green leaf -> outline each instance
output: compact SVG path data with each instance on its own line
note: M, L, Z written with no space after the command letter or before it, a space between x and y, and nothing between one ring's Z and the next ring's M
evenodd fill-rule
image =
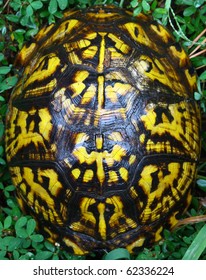
M45 260L50 258L53 254L51 251L41 251L37 253L35 257L35 260Z
M143 0L142 3L142 7L144 11L148 12L150 10L150 6L148 2L145 0Z
M206 246L206 237L205 239L206 233L206 223L201 229L189 247L186 252L182 259L185 260L198 260L204 250L205 250Z
M164 8L159 8L155 9L155 10L153 14L156 16L158 14L162 15L167 14L167 10Z
M204 0L195 0L194 3L194 7L198 8L206 1Z
M34 2L30 2L32 3L30 4L34 10L37 10L42 8L43 6L43 5L41 1L32 1Z
M34 219L30 219L27 223L27 225L26 229L29 236L33 233L36 227L36 223Z
M165 8L168 12L171 6L171 0L166 0L165 3Z
M22 242L21 238L16 237L15 236L8 246L8 251L12 252L16 249L20 247L20 245Z
M6 15L7 20L12 21L10 22L18 23L19 21L19 17L16 15L8 14L10 15Z
M17 207L16 206L16 205L13 199L9 198L7 201L7 205L11 208Z
M198 92L194 92L194 97L196 101L197 99L197 101L201 99L202 97L202 95Z
M200 80L206 80L206 69L199 77Z
M18 260L20 255L18 251L19 250L15 250L14 248L13 255L14 260Z
M33 234L35 235L31 235L30 238L32 241L37 242L41 242L45 239L44 238L41 234Z
M130 255L128 251L129 250L127 250L123 248L118 248L116 249L115 249L106 254L103 258L105 260L112 260L125 259L130 260Z
M2 222L0 220L0 231L3 230L4 227L3 226Z
M23 239L22 248L24 248L25 249L30 247L31 245L31 240L29 239Z
M4 125L1 121L0 123L0 138L3 136L4 132Z
M68 5L68 0L57 0L59 8L62 10L66 9L66 8Z
M134 17L139 15L142 11L142 7L140 6L136 8L135 8L133 12L133 15Z
M16 76L11 76L13 77L9 77L4 80L0 83L0 92L2 92L11 88L16 84L17 80L18 80Z
M197 182L198 187L205 192L206 192L206 180L204 179L198 179Z
M23 216L24 217L19 218L16 222L15 225L15 229L19 229L25 226L27 222L27 218Z
M29 22L29 17L26 15L22 17L20 21L21 25L23 26L27 26Z
M1 61L5 58L3 53L0 53L0 61Z
M4 75L9 73L11 69L11 67L7 66L1 66L0 69L0 76L1 74Z
M4 150L3 146L0 146L0 155L2 155L4 151Z
M26 16L29 17L33 15L33 9L31 5L28 5L26 9Z
M183 15L186 16L190 16L196 12L196 8L193 6L189 6L191 7L188 7L184 10Z
M15 186L13 185L9 185L5 187L5 190L8 191L14 191L15 190Z
M0 165L6 165L6 161L2 158L0 158Z
M28 234L25 228L21 227L23 228L17 228L16 231L16 235L21 238L27 238L28 236Z
M5 258L7 251L5 250L1 250L0 253L0 260L5 260L8 258Z
M49 3L48 12L49 10L50 14L54 15L53 14L57 11L57 0L51 0Z
M4 229L7 229L11 226L12 222L12 217L11 216L7 216L4 221Z
M137 0L132 0L130 3L130 4L132 8L136 8L139 4Z
M46 249L47 249L52 252L55 252L56 251L56 247L51 243L47 241L45 241L44 244Z

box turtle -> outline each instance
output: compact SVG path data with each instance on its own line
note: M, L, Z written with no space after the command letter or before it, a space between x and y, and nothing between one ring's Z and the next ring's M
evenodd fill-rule
M200 148L199 132L200 110L192 96L196 87L196 76L185 52L164 27L143 14L133 17L132 12L113 6L94 6L83 10L71 10L57 23L44 27L29 44L25 45L17 57L16 64L21 70L21 76L12 94L7 117L6 132L6 147L7 159L13 183L16 187L18 201L22 209L37 220L39 229L51 242L59 244L73 254L81 255L122 247L127 248L129 252L135 253L143 246L149 246L162 238L163 229L172 229L191 201L191 190L194 183Z

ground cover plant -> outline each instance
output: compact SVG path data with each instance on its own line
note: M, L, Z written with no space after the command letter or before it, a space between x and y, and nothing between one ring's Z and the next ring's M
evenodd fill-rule
M125 249L119 248L100 257L104 259L206 259L206 226L205 222L206 208L206 86L206 47L206 0L188 0L162 1L144 0L122 1L107 0L103 1L87 0L0 0L0 259L14 260L19 259L83 259L87 258L100 259L98 255L94 254L88 257L78 257L69 254L58 246L50 244L45 238L35 230L36 222L29 216L25 216L18 207L15 197L15 189L11 182L5 158L4 143L5 116L7 111L7 105L12 89L18 80L18 72L14 65L15 57L25 42L30 40L44 24L52 24L62 17L65 10L76 7L83 8L97 4L112 4L133 10L134 17L141 12L152 16L170 29L178 41L182 44L189 55L198 75L198 90L195 94L195 98L200 102L202 113L202 152L198 170L196 187L193 196L192 204L180 223L178 228L171 232L165 230L163 240L151 248L145 248L136 255L131 257Z

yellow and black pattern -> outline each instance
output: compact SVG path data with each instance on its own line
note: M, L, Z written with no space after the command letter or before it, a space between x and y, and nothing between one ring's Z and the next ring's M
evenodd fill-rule
M196 85L196 78L185 51L176 43L171 35L165 28L143 15L133 18L130 12L111 6L96 6L88 9L68 12L59 23L43 28L37 35L34 41L22 49L16 63L23 67L23 73L12 95L7 118L6 143L7 158L13 181L17 189L18 200L22 208L38 220L40 228L52 242L58 242L74 254L86 254L92 251L125 247L131 252L160 239L164 228L172 228L191 201L191 188L194 181L200 149L199 131L200 116L199 107L192 98Z

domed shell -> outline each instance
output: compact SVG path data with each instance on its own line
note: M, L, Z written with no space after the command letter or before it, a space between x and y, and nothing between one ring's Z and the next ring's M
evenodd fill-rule
M16 65L22 67L22 74L12 94L7 117L6 138L6 152L13 183L16 187L19 204L24 211L37 219L40 229L50 241L57 242L73 254L83 255L94 251L111 250L117 247L125 247L132 253L161 239L163 230L172 228L188 206L191 200L191 189L194 182L200 149L199 127L200 119L200 110L193 98L193 93L196 87L196 76L185 52L164 27L143 14L133 17L130 11L111 6L95 6L84 10L74 10L67 12L59 22L42 28L33 41L24 46L17 58Z

